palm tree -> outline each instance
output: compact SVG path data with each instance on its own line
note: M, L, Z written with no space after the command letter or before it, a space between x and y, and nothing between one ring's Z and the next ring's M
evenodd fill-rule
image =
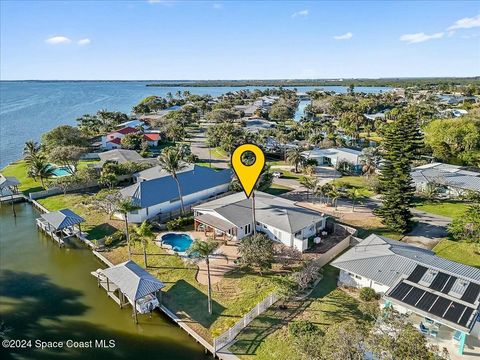
M131 257L130 238L128 224L128 213L139 209L140 207L135 204L132 199L128 198L123 198L118 201L117 206L117 211L123 214L125 223L126 235L127 244L129 259L130 261Z
M28 163L35 157L37 156L40 149L39 144L32 140L30 140L25 143L24 147L23 152L25 159Z
M184 206L180 183L177 175L179 171L184 170L187 166L182 160L181 154L178 148L170 147L163 150L161 154L158 156L157 160L159 164L165 171L169 173L176 182L179 196L181 205L181 210L182 216L184 213Z
M205 260L207 267L208 289L208 311L211 316L212 312L212 308L211 287L210 270L209 263L210 257L218 246L218 242L213 241L212 239L208 238L207 242L202 240L197 239L190 247L188 251L189 254L194 254L199 257Z
M32 178L35 180L39 177L43 188L45 188L44 180L49 178L54 175L54 170L48 163L43 156L35 156L30 159L29 166L27 170L27 176Z
M310 190L311 191L314 192L318 185L318 179L315 177L304 177L300 179L300 183L306 188L307 188L307 198L308 200Z
M360 190L354 187L347 190L347 195L352 201L352 212L356 211L355 210L355 203L357 199L361 196L361 194Z
M288 150L286 158L289 164L295 166L295 172L298 173L298 167L304 163L305 159L300 148L296 147L289 150Z
M143 247L143 251L144 261L145 266L147 269L147 256L146 247L148 243L148 240L152 238L153 236L153 232L151 228L151 226L147 221L143 221L140 226L135 226L134 230L137 236L141 242Z

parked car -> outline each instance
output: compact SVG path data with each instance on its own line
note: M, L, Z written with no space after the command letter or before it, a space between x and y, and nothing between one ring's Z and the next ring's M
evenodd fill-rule
M284 176L283 172L278 171L274 171L272 175L277 178L282 178Z

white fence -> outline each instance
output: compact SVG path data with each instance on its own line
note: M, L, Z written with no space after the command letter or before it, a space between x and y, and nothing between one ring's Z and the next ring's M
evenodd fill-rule
M236 336L252 321L258 316L265 311L280 298L274 293L272 293L259 303L234 325L221 335L215 338L213 342L213 346L216 353L218 351L233 341Z
M59 194L63 193L62 189L61 189L57 187L53 187L46 190L41 191L33 192L29 194L30 199L33 200Z

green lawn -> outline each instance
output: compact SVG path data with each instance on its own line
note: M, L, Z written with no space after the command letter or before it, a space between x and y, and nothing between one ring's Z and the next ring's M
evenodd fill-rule
M276 184L272 184L265 192L270 194L273 195L278 196L282 194L286 193L292 190L291 188L282 185Z
M107 214L88 205L88 200L91 195L81 194L70 194L64 195L62 194L36 200L41 204L51 211L59 210L64 208L68 208L84 218L86 221L81 224L82 230L88 232L88 238L91 240L97 240L113 233L123 226L123 222L119 220L111 220Z
M353 187L358 189L364 197L370 197L374 195L373 191L369 189L367 182L367 180L365 176L343 176L343 177L333 180L333 184L334 184L338 187Z
M163 293L163 301L166 306L182 318L187 319L192 327L206 339L210 341L216 336L224 332L275 289L275 278L276 272L265 273L261 276L253 272L238 270L228 274L219 282L212 286L213 304L213 314L209 315L207 309L207 287L196 282L197 265L187 264L179 256L169 254L153 243L149 243L147 248L148 258L148 271L154 275L167 285ZM120 263L128 258L126 246L117 246L110 251L102 253L113 263ZM144 264L141 245L135 243L133 260L143 266Z
M30 192L34 192L43 190L43 188L40 181L35 181L27 176L27 165L23 159L18 161L10 164L1 170L1 173L6 176L13 176L17 178L20 182L19 190L28 195ZM78 169L83 168L90 164L96 162L93 160L81 160L78 165Z
M289 322L297 320L308 320L314 323L321 329L325 331L332 324L352 319L363 322L363 316L358 309L359 301L340 289L336 288L337 269L327 266L324 270L324 277L306 300L295 302L287 302L287 310L281 310L275 305L258 317L240 334L236 342L228 349L233 353L243 359L268 360L302 360L301 356L294 351L296 347L287 327Z
M451 200L440 200L436 201L420 200L416 202L415 207L418 210L424 211L430 213L452 218L455 217L459 217L463 215L467 209L469 203L463 201Z
M480 268L480 246L470 243L460 242L444 239L432 249L436 254L440 256L457 262L476 267Z
M221 159L225 159L229 157L226 151L225 151L219 147L218 147L211 149L211 154L212 158Z

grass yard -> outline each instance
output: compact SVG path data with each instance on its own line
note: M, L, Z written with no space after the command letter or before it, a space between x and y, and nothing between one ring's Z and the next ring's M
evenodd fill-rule
M209 315L207 309L207 287L200 284L195 279L198 268L193 264L186 264L179 256L170 254L151 242L147 245L148 261L148 271L157 277L166 284L163 300L166 306L182 318L192 320L189 324L193 328L207 340L212 341L212 338L224 332L275 289L275 281L274 277L278 272L267 273L262 276L252 272L237 271L227 274L222 281L213 285L213 315ZM128 259L126 246L118 246L103 254L114 263L119 263ZM140 244L135 244L133 260L144 266L142 248Z
M333 180L333 184L334 184L338 187L343 187L343 186L356 188L356 189L360 190L361 194L366 197L370 197L375 195L373 191L369 189L366 177L362 176L343 176L343 177Z
M479 268L480 268L480 246L470 243L459 242L446 239L444 239L433 248L433 251L438 255L445 258L461 263Z
M10 164L1 170L1 173L6 176L13 176L17 178L20 182L19 190L28 195L29 193L44 190L39 180L37 181L27 176L27 165L24 160L20 160ZM85 167L89 164L97 162L94 160L83 160L79 162L78 167L79 169Z
M82 231L87 231L89 240L97 240L113 233L119 229L123 228L123 222L119 220L110 220L109 215L88 205L88 200L91 195L81 194L69 194L65 195L61 194L37 200L41 205L45 206L48 210L53 211L60 210L64 208L68 208L84 218L86 221L81 224Z
M457 217L461 217L466 211L469 204L468 202L453 200L440 200L434 201L422 200L418 200L415 204L415 209L438 215L452 218Z
M276 184L272 184L265 192L275 196L279 196L280 195L288 192L292 190L291 188L282 185Z
M226 159L229 157L226 151L225 151L219 147L218 147L211 149L211 154L212 158L221 159Z
M340 289L336 288L337 269L327 266L324 270L324 277L310 295L304 301L294 302L289 302L287 310L281 310L275 305L258 317L239 335L238 340L228 349L233 353L243 359L268 360L301 360L302 356L295 351L296 347L293 340L288 331L288 323L297 320L308 320L314 323L321 329L325 331L332 324L352 319L359 321L364 321L363 315L358 309L359 301Z

